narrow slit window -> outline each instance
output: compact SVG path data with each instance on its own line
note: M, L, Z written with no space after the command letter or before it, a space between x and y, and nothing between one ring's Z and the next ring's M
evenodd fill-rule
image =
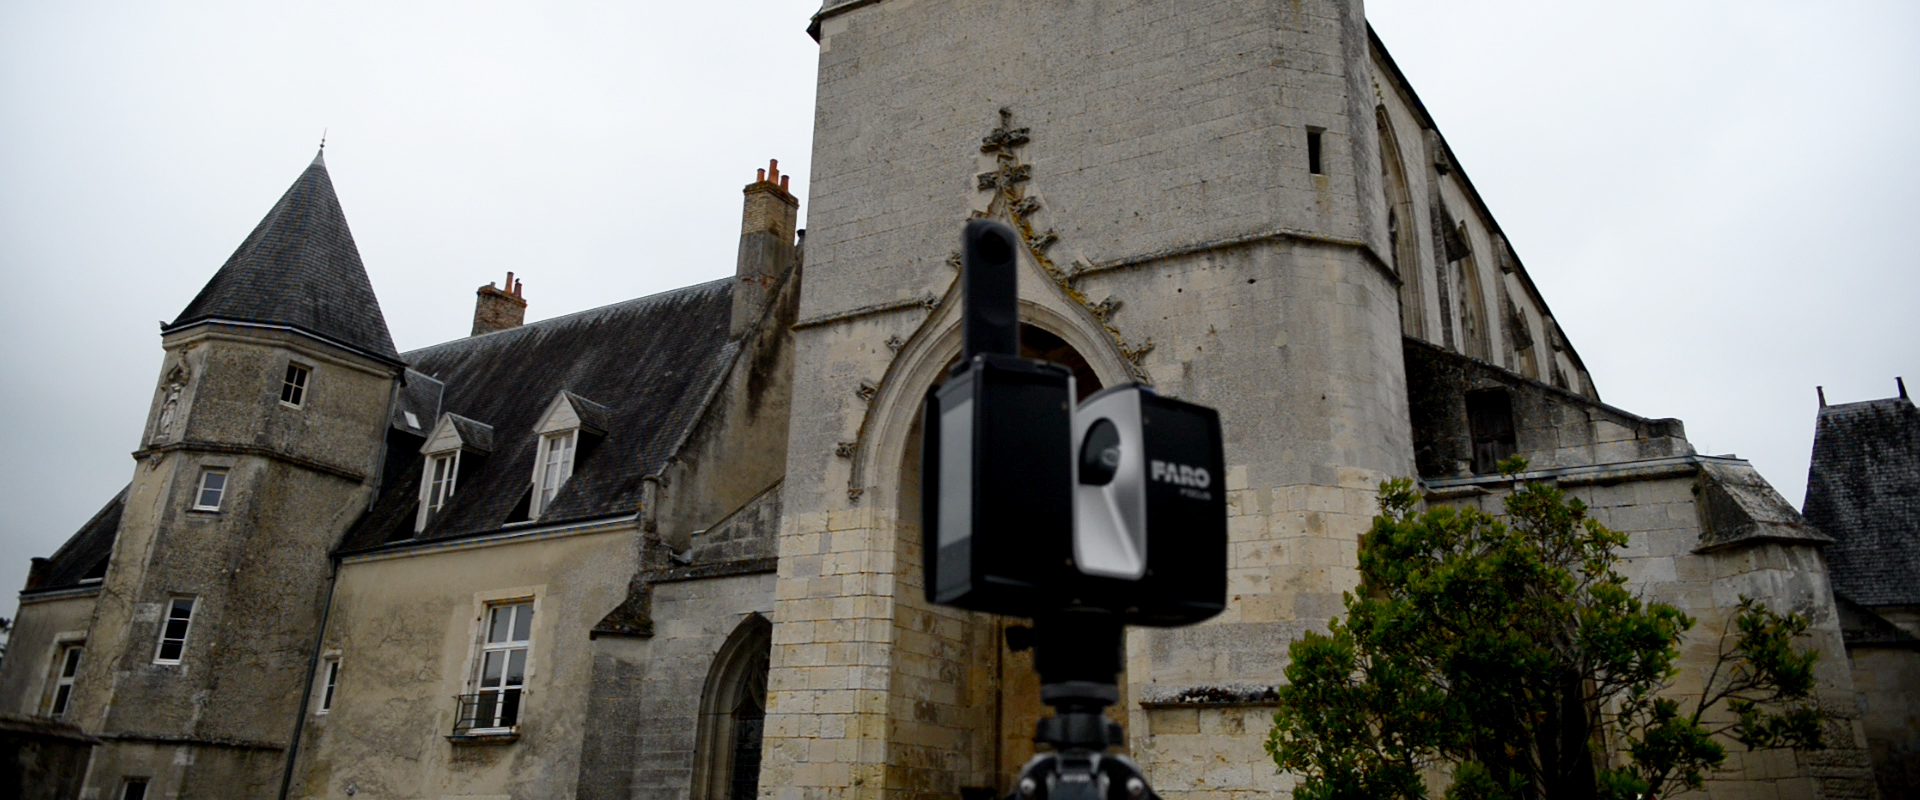
M340 669L340 659L336 656L327 658L322 666L320 694L316 713L322 715L330 712L337 686Z
M195 598L187 597L172 598L168 608L167 616L162 625L161 636L154 661L159 664L177 664L181 662L195 607Z
M310 368L294 363L288 363L281 395L281 402L294 407L301 407L304 403L310 372Z
M212 511L220 510L227 484L228 471L224 469L207 469L202 471L193 506L193 510Z
M83 645L71 644L63 647L57 660L55 687L48 715L55 719L61 719L65 714L70 704L73 687L84 649Z
M1310 127L1307 130L1307 150L1310 173L1316 175L1324 174L1322 152L1323 129Z

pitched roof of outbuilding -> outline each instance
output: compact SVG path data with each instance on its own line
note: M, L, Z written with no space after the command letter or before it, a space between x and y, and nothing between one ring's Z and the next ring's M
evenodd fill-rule
M536 423L556 398L568 391L587 428L602 427L606 435L586 435L577 449L573 474L538 520L541 525L587 521L630 514L638 509L642 476L659 472L698 414L739 347L728 336L733 281L723 279L405 353L403 358L417 371L445 384L438 410L492 426L492 453L464 455L455 497L417 536L414 530L422 468L418 452L395 459L373 509L348 533L340 551L353 553L404 541L444 540L498 532L525 508L537 450Z
M188 306L164 330L171 331L204 321L219 320L286 326L390 362L399 361L392 339L333 188L323 158L317 156Z
M1804 510L1805 520L1838 540L1826 549L1833 590L1864 606L1920 605L1920 411L1907 397L1826 406L1819 411Z
M124 509L127 487L123 488L111 499L53 554L49 558L39 584L21 594L31 594L77 588L83 578L104 576L105 561L110 557Z

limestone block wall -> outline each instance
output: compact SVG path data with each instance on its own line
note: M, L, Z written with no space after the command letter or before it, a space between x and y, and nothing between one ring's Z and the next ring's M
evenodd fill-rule
M581 743L589 731L607 723L590 704L589 683L595 652L585 633L625 598L628 580L638 568L637 531L630 521L497 542L459 543L350 558L341 565L321 652L339 659L340 669L332 709L323 715L310 705L296 766L293 798L361 797L401 798L475 794L523 797L572 797L579 774ZM531 647L516 741L480 743L450 740L458 711L454 697L471 691L484 616L490 603L532 601Z
M597 724L631 729L635 738L634 759L627 767L631 772L630 793L618 796L646 800L687 800L695 769L697 716L716 653L749 614L768 615L773 609L774 577L770 572L726 577L653 584L653 617L656 630L634 675L636 702L629 717L599 717ZM762 777L762 789L771 785Z
M63 649L68 643L84 643L94 610L97 590L86 590L45 599L24 598L15 616L8 640L6 658L0 664L0 713L28 717L46 717L51 701L58 660ZM83 653L81 669L86 670L88 658Z
M1189 630L1131 634L1126 694L1278 681L1285 643L1353 582L1353 544L1368 522L1378 480L1412 472L1395 278L1379 256L1385 244L1364 25L1359 4L1226 2L1166 7L1151 4L1039 5L1002 2L831 4L820 18L821 64L806 280L796 332L796 387L784 498L765 785L780 798L950 796L964 786L1002 786L1020 714L1004 714L1008 688L992 667L997 631L921 601L909 497L918 488L908 449L921 396L958 350L951 256L961 223L974 214L1009 219L1023 232L1022 316L1068 344L1105 386L1133 379L1222 411L1234 484L1235 605L1221 621ZM1235 732L1215 710L1199 734L1165 733L1161 753L1186 734L1192 751L1236 752L1236 779L1217 785L1160 785L1162 793L1271 792L1276 786L1253 731ZM1310 133L1323 143L1319 174L1307 162Z
M1805 753L1783 750L1749 752L1729 740L1726 766L1709 777L1708 797L1859 798L1875 796L1865 745L1865 737L1823 561L1816 542L1754 539L1712 550L1702 546L1721 537L1707 528L1701 507L1702 483L1719 479L1711 468L1688 473L1651 475L1624 467L1612 475L1576 474L1559 479L1560 486L1588 505L1595 520L1630 536L1620 569L1632 586L1650 600L1673 604L1697 621L1684 643L1672 695L1686 703L1700 695L1741 596L1763 598L1774 610L1801 612L1813 623L1803 645L1819 650L1817 701L1830 718L1827 749ZM1450 485L1441 501L1469 505L1498 514L1506 491L1499 479L1476 481L1475 486L1485 494L1461 495L1459 485ZM1706 719L1709 725L1731 720L1723 708Z
M1870 745L1876 781L1886 800L1903 800L1920 794L1920 727L1914 722L1920 710L1920 647L1910 643L1903 646L1850 646L1848 653L1854 687L1859 697L1862 722Z

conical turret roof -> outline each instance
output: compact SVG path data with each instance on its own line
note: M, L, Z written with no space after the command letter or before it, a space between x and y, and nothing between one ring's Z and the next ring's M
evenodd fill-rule
M318 155L196 297L165 331L214 320L280 325L398 364L400 360L327 172L322 155Z

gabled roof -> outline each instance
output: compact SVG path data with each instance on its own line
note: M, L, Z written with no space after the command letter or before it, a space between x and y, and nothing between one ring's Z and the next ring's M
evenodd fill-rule
M1892 605L1920 605L1920 411L1907 397L1822 407L1818 416L1804 511L1805 520L1838 540L1826 549L1833 590L1868 608Z
M188 306L164 331L176 330L196 323L216 320L285 326L389 362L399 363L396 350L321 156L317 156Z
M411 368L445 385L438 411L488 423L493 429L492 453L463 459L457 494L419 534L414 532L423 457L415 453L389 471L373 508L347 535L340 552L364 551L402 540L441 540L495 533L508 524L529 494L537 448L536 425L557 400L565 397L579 415L606 432L581 442L571 477L538 520L542 526L630 515L638 509L642 476L660 472L739 348L728 337L733 281L729 278L405 353Z
M442 453L452 449L462 449L481 454L491 453L494 439L494 431L490 425L455 414L444 414L421 451L428 454Z
M82 578L103 576L105 562L110 557L124 509L127 486L113 497L50 557L39 585L22 593L27 594L55 591L80 587Z
M1845 595L1835 594L1836 607L1844 643L1848 648L1861 647L1894 647L1920 649L1920 640L1873 611L1850 600Z

